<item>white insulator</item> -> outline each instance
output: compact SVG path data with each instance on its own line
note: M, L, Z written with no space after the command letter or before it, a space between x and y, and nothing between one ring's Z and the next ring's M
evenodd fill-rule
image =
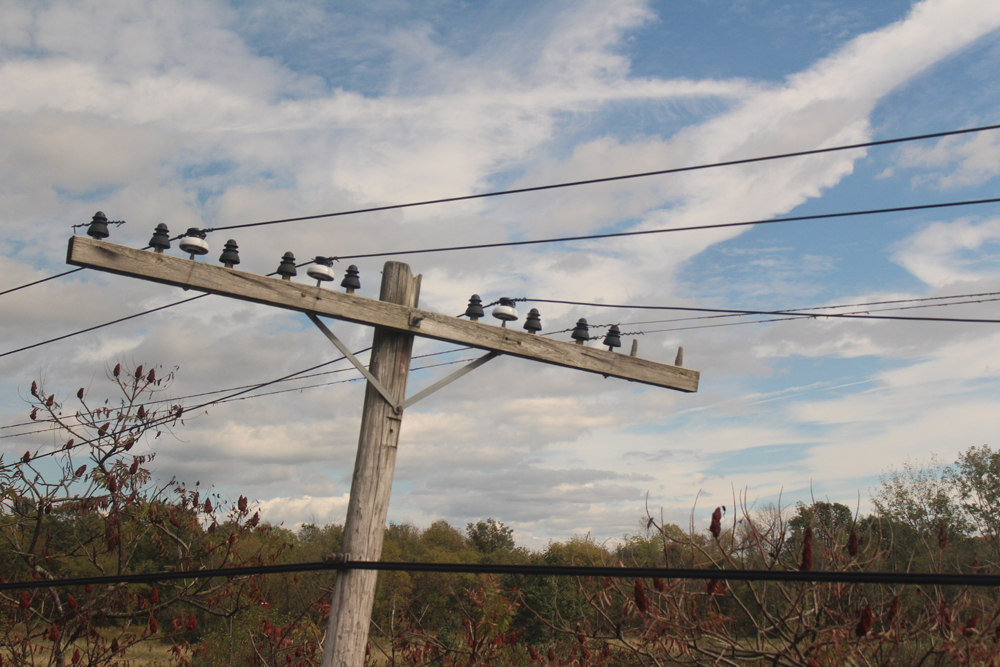
M197 237L189 236L180 238L179 247L181 251L193 255L204 255L209 253L209 246L206 240Z
M492 314L493 317L506 322L509 321L515 321L520 317L514 307L503 305L498 305L493 309Z
M334 268L319 264L312 264L307 269L307 275L315 280L323 282L335 280Z

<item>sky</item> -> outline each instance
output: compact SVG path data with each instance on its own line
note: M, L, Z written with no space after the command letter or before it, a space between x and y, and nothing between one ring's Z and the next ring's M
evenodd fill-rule
M108 241L142 249L158 223L182 231L709 163L1000 123L1000 5L992 0L850 1L755 0L460 2L140 2L7 0L0 13L0 291L64 271L66 240L98 210L119 221ZM1000 446L1000 326L984 323L817 319L753 323L759 317L676 321L700 314L524 302L518 310L539 307L544 333L569 329L580 316L636 334L640 356L669 364L683 345L685 366L702 372L698 393L686 394L511 358L493 361L405 411L388 520L425 526L442 518L459 527L489 516L512 527L517 542L535 548L579 534L612 540L637 530L646 515L702 528L714 508L831 500L867 512L880 475L906 461L952 460L973 445ZM771 310L982 294L989 296L902 304L936 306L888 314L1000 320L1000 205L986 205L402 257L422 277L420 307L457 316L472 294L613 304ZM549 191L212 233L204 262L214 263L229 237L239 242L242 271L273 273L286 250L306 258L767 219L996 197L1000 176L1000 132L967 135ZM265 519L290 527L344 521L365 386L345 361L336 373L266 388L295 390L216 405L140 450L156 452L154 474L257 501ZM264 382L340 356L306 317L281 310L214 296L0 358L0 427L27 421L27 389L35 379L73 410L77 387L108 398L106 375L117 362L174 371L173 398ZM0 297L0 354L191 296L179 289L85 270ZM17 427L0 429L2 461L58 447L62 439ZM417 339L414 367L475 358L474 351ZM382 258L358 259L363 296L377 298ZM334 331L354 349L368 347L371 328L331 321ZM410 394L459 367L454 364L410 372Z

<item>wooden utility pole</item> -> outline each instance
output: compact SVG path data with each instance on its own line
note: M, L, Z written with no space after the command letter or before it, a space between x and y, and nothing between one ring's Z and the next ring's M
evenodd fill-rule
M699 371L680 367L680 353L674 366L638 358L634 340L630 356L418 309L420 277L413 277L407 264L386 262L379 301L311 286L76 236L70 239L66 263L79 266L297 311L305 313L368 379L358 448L344 532L344 557L358 561L376 561L380 559L403 409L501 354L686 392L698 391ZM361 667L364 659L377 573L369 570L346 570L337 575L332 601L322 667ZM490 353L404 400L414 335L486 350ZM320 315L376 327L369 369L365 368L320 319Z
M370 382L366 389L360 434L343 537L343 552L353 560L380 560L402 416ZM322 663L323 667L363 665L376 584L377 571L347 570L339 573L335 582ZM399 403L404 400L414 335L375 327L369 371ZM408 264L387 261L383 271L380 301L416 308L419 300L420 277L413 278Z

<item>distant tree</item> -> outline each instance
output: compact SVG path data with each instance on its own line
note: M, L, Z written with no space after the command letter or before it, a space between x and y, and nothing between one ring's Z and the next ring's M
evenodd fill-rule
M479 551L484 554L491 554L498 551L512 551L516 545L513 536L513 529L492 518L468 523L466 533L468 538Z
M1000 452L994 452L987 444L980 447L971 447L960 455L947 474L947 479L953 488L961 508L975 531L984 538L990 547L993 563L1000 562Z
M872 501L879 515L909 527L916 535L922 536L926 546L931 547L943 525L952 535L961 536L968 534L971 530L954 483L954 471L933 456L926 466L907 460L899 470L891 468L880 479L880 484L872 496Z

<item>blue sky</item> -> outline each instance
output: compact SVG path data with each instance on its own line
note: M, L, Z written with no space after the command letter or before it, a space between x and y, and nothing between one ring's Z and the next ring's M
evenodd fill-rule
M61 271L69 229L99 210L127 222L111 240L141 248L161 221L175 231L697 164L997 123L1000 8L985 0L902 2L510 2L232 3L190 0L170 3L98 2L6 3L0 10L0 290ZM424 525L440 517L459 525L489 516L514 526L516 539L534 546L588 532L603 540L634 529L647 504L682 525L743 493L756 505L823 497L867 509L869 491L884 471L907 460L951 459L970 446L995 443L1000 355L996 325L823 320L657 331L729 320L635 324L642 356L670 363L683 345L686 365L703 372L700 392L687 396L509 359L494 361L406 413L390 518ZM997 206L983 206L546 246L411 256L408 261L423 277L422 307L460 313L470 293L605 303L775 309L1000 292ZM757 219L993 197L1000 173L1000 133L983 134L535 194L236 231L245 271L271 273L286 249L304 257ZM274 522L343 521L364 385L352 382L214 407L171 440L155 442L157 473L253 496ZM178 368L175 396L271 379L336 356L324 338L301 317L214 297L0 360L0 426L25 420L19 393L38 377L69 396L120 360ZM178 300L179 290L86 272L0 297L0 337L10 349ZM546 331L568 328L580 316L595 322L645 322L685 316L538 303ZM995 302L907 311L903 314L997 318ZM4 456L53 447L53 439L28 435L0 440ZM376 296L380 261L360 261L363 296ZM363 327L337 325L337 333L358 349L371 337ZM454 367L414 372L411 393ZM212 235L213 260L228 236ZM417 354L448 349L421 341Z

